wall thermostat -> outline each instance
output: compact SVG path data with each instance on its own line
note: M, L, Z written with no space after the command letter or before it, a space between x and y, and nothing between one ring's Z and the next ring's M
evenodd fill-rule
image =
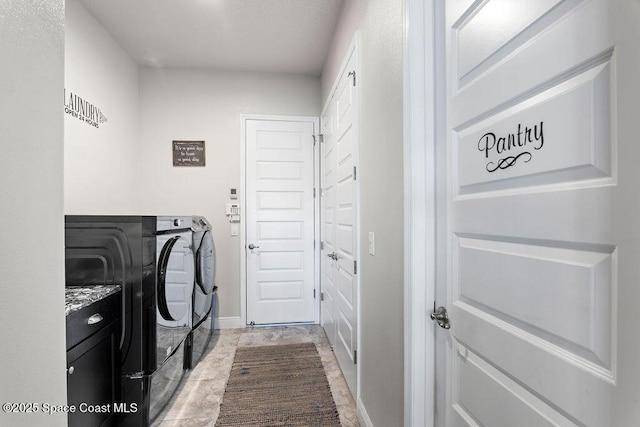
M227 216L230 223L239 223L240 221L240 208L239 204L235 203L227 203L226 205L225 212Z
M227 203L225 207L225 212L227 216L232 215L239 215L240 213L240 208L239 204L235 203Z

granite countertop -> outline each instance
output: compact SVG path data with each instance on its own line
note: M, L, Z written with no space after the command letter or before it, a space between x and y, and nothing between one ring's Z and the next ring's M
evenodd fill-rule
M110 295L120 291L121 287L120 285L87 285L83 286L67 286L65 289L65 315L72 313L103 299Z

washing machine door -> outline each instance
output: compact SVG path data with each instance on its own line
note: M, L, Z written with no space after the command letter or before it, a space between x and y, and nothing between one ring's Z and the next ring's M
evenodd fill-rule
M190 240L191 231L182 233L157 236L158 241L159 253L157 269L157 307L160 318L157 323L169 327L191 327L191 301L194 283L194 259Z
M196 254L196 281L201 290L204 295L208 295L212 293L214 287L216 262L215 257L215 247L212 233L207 229L203 234L202 239Z

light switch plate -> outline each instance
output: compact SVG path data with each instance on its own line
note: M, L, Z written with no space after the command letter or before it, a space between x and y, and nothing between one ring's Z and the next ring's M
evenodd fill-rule
M239 224L237 223L231 223L231 236L238 236L239 234Z
M368 235L368 251L370 255L375 255L375 236L374 232L369 232Z

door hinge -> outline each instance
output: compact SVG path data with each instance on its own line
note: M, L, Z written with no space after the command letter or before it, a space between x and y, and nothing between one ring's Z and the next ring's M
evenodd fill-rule
M320 134L316 135L312 135L314 140L314 144L315 146L317 142L323 143L323 134Z
M314 289L313 292L313 298L316 299L316 289Z
M324 248L324 243L322 240L320 243L320 249L323 250Z
M354 260L354 275L357 274L357 260Z
M356 166L353 166L353 179L356 180L357 176L357 170Z
M353 350L353 363L356 364L357 364L357 350Z
M348 73L348 77L354 76L353 77L353 85L355 88L356 84L356 74L355 70L353 71L352 71Z
M322 292L320 292L320 301L324 301L324 293Z

